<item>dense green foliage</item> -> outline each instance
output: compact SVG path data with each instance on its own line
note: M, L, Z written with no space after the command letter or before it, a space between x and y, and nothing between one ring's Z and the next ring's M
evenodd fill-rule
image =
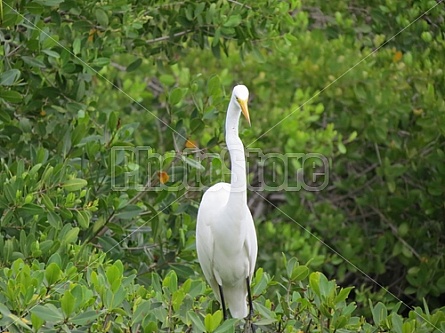
M445 232L444 228L445 140L445 77L442 66L445 60L444 5L441 1L267 1L219 1L151 2L124 0L95 2L67 0L0 1L0 106L0 325L12 332L30 331L55 332L126 332L183 331L232 332L243 323L232 319L222 323L222 315L197 266L194 235L197 209L203 187L228 178L223 126L229 91L236 82L244 83L251 89L251 129L242 124L241 134L248 154L250 205L256 221L259 245L258 269L253 284L255 319L260 331L299 332L445 332Z

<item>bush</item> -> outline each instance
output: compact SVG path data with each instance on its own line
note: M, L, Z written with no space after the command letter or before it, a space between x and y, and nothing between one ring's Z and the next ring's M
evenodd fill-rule
M250 185L259 187L258 175L263 171L268 189L251 196L251 206L257 222L260 250L254 285L256 322L262 331L357 331L432 332L444 329L443 296L445 292L443 249L443 144L444 78L441 68L444 39L438 26L444 17L435 2L397 3L387 1L376 8L358 1L356 7L337 2L300 6L299 1L271 5L268 1L243 5L234 2L156 3L149 7L130 1L103 3L40 0L2 3L2 57L0 80L0 265L0 325L12 331L152 331L163 330L231 332L243 322L221 320L221 314L197 268L194 241L196 213L203 186L229 176L225 161L223 122L229 89L236 81L248 84L252 91L251 112L254 126L241 130L247 148L255 148L248 157ZM321 154L325 159L291 160L283 166L273 159L262 161L256 153ZM329 165L329 182L323 191L291 191L279 186L323 185L326 178L311 183L310 179ZM428 14L408 27L402 39L391 37L429 8ZM181 186L185 177L189 187Z

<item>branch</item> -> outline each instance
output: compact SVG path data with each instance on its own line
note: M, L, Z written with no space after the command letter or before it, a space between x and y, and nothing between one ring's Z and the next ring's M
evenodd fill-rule
M398 233L397 227L392 224L383 214L383 213L376 208L375 207L371 207L379 216L383 222L387 224L390 228L394 236L406 247L410 250L419 261L421 261L421 257L414 248L403 239Z
M244 7L250 10L253 8L247 5L234 0L228 0L228 2L230 2L236 5L238 5L242 7Z
M117 69L121 71L126 71L126 67L115 62L111 62L111 65Z
M187 34L193 31L189 29L190 30L187 30L173 34L172 36L164 36L156 38L146 41L147 44L150 44L164 41L168 40L173 37L179 37Z

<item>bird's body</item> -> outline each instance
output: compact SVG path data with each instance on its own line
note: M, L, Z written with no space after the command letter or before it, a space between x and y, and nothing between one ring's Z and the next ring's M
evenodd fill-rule
M224 312L225 300L233 318L245 318L248 314L246 295L250 294L248 289L254 270L257 254L257 239L253 219L247 204L246 173L244 147L238 135L238 125L241 112L249 119L247 107L248 92L246 86L235 86L227 113L226 124L226 142L230 154L231 166L231 183L218 183L209 188L203 196L198 212L196 235L196 241L198 258L205 276L222 306ZM248 300L251 306L251 299Z

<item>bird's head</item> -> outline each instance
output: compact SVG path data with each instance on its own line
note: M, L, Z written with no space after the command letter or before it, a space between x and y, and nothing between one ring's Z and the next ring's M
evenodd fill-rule
M247 120L250 126L250 118L248 109L248 105L249 92L247 87L243 85L236 85L233 90L232 97L239 106L241 110L241 111Z

